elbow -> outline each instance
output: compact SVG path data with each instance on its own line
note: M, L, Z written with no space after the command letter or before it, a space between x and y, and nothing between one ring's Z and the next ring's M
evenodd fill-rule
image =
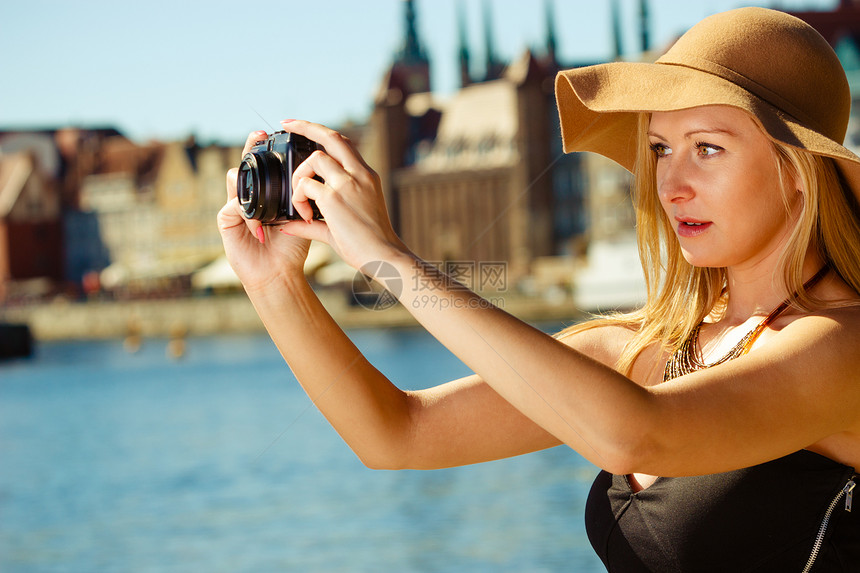
M422 453L426 451L423 439L419 436L424 435L420 430L420 414L424 404L408 392L404 415L384 427L382 433L362 448L352 448L361 462L369 469L381 470L428 469L432 467L423 463Z
M618 475L625 475L635 473L653 473L648 468L652 466L647 457L643 455L643 452L634 448L620 447L615 447L613 452L601 457L597 464L603 469L610 473Z
M597 451L597 458L593 460L598 466L610 473L618 475L625 475L635 473L648 473L657 474L655 468L659 465L655 462L659 457L658 453L660 449L656 441L646 433L639 432L621 436L604 443L604 447Z
M415 424L408 400L403 408L390 408L388 418L362 432L351 434L348 439L344 436L345 441L362 464L369 469L376 470L393 470L408 469L412 467L412 459L415 449L414 444ZM397 415L390 415L396 411Z
M372 455L361 455L357 454L357 456L363 465L367 468L373 470L395 470L406 469L406 465L402 463L394 456Z
M446 465L436 465L420 459L414 455L409 455L409 449L398 445L392 445L392 447L360 453L356 451L356 455L364 466L372 470L402 470L411 469L415 470L438 469Z
M595 463L608 472L618 475L637 473L657 475L668 469L665 465L667 458L675 445L666 421L671 419L649 394L648 401L640 403L638 408L608 427L604 426L598 451L600 456Z
M381 470L394 469L388 466L388 464L382 463L379 460L366 458L359 456L359 459L366 468L373 470Z
M376 470L393 470L410 469L412 466L408 457L408 449L402 441L390 439L384 442L378 443L371 447L351 447L351 448L362 464L369 469Z

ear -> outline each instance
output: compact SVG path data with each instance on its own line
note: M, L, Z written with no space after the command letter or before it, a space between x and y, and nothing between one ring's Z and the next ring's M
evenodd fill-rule
M798 193L803 196L807 196L807 191L805 183L796 169L792 166L789 175L792 186L796 191Z
M805 196L807 191L804 182L796 165L791 161L784 161L784 169L783 176L785 183L785 189L793 189L798 193Z
M807 195L807 191L805 183L798 169L792 161L784 161L782 169L783 188L787 191L790 189L795 189L795 198L798 194L804 200ZM792 198L790 193L787 193L786 198L788 201Z
M786 208L789 213L799 214L807 200L808 194L804 180L801 176L800 171L794 163L786 157L781 161L777 152L777 161L783 192L783 199Z

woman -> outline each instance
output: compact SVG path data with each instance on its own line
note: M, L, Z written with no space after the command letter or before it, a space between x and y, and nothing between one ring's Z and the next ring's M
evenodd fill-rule
M316 124L286 120L283 129L309 137L325 146L296 169L294 204L305 219L268 228L242 218L235 198L236 170L227 175L230 199L218 217L227 255L278 348L313 401L366 465L376 468L436 468L481 462L566 444L603 469L591 491L586 518L592 544L611 571L856 571L860 562L860 511L846 512L860 459L860 322L860 160L842 146L851 101L844 72L829 45L805 23L779 12L749 7L713 16L694 27L656 64L613 63L561 73L556 88L566 151L587 150L603 153L635 172L640 251L649 286L648 303L638 312L592 322L551 338L488 305L414 256L391 230L377 177L343 136ZM314 296L301 271L310 239L326 241L355 269L387 268L417 279L421 293L405 288L399 301L433 334L477 374L417 393L400 391L361 356ZM308 200L315 201L326 221L312 220ZM246 149L266 133L251 133ZM427 306L428 294L447 303Z

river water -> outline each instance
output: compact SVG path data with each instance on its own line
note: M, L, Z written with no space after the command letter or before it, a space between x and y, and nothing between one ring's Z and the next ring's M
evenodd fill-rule
M257 572L278 571L321 572L604 571L585 538L583 505L596 469L571 450L561 447L521 457L468 467L434 471L377 471L365 469L310 403L266 336L226 336L188 340L184 358L169 359L166 340L146 340L138 353L128 353L120 342L43 343L33 359L0 363L0 572ZM405 388L419 388L468 374L468 370L433 339L420 330L355 330L350 336L380 370Z

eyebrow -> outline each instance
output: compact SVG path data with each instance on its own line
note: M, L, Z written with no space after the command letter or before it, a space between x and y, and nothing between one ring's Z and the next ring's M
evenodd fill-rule
M729 129L719 128L698 128L687 132L684 135L684 139L689 139L691 136L699 134L720 134L738 137L737 133ZM649 129L647 133L648 136L659 138L665 141L666 138Z

